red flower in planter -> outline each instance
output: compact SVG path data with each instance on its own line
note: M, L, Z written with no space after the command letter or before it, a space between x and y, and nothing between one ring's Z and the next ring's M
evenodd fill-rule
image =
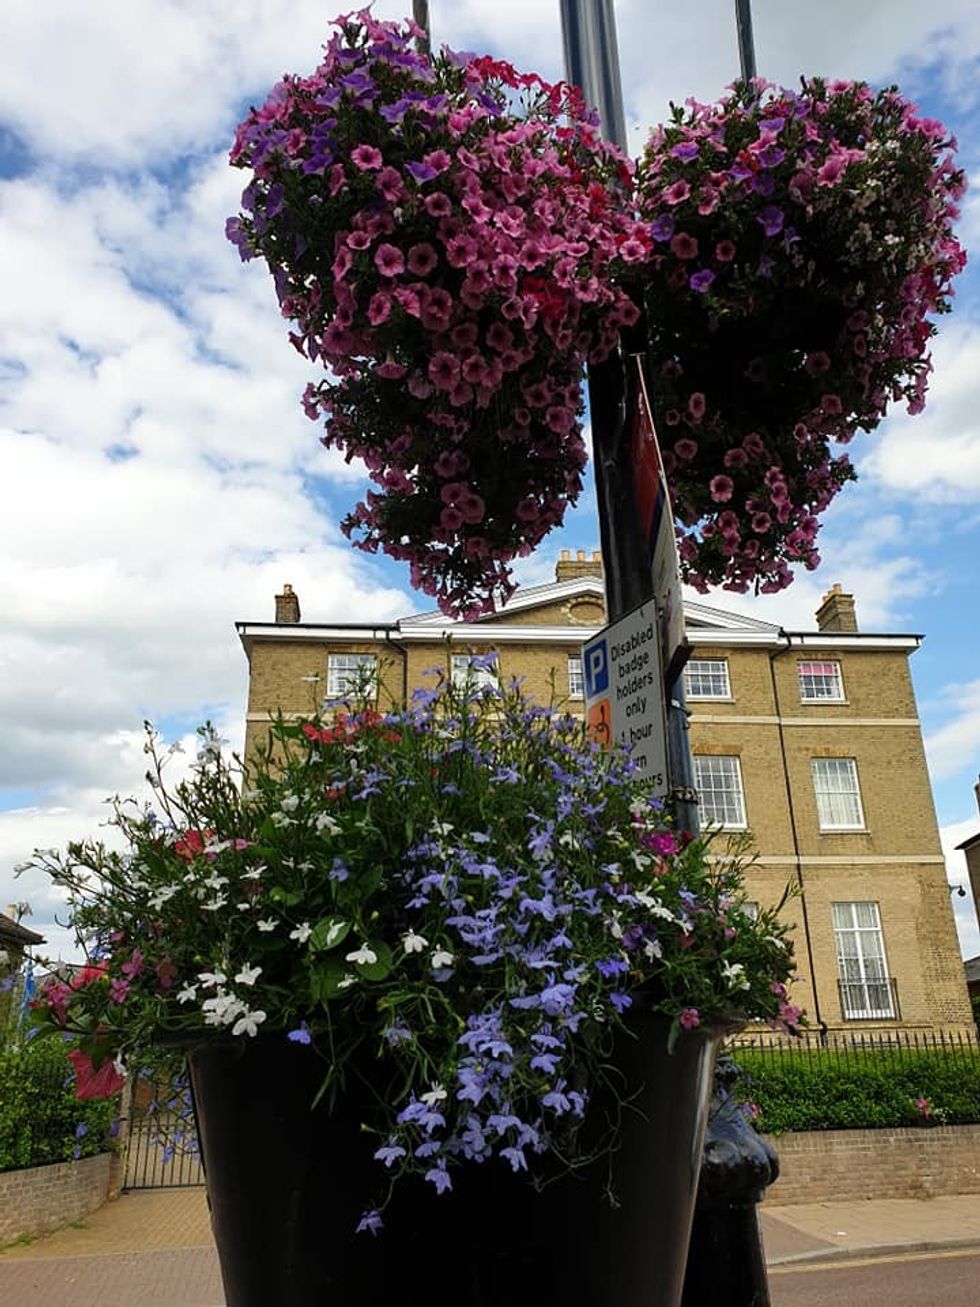
M90 1056L78 1048L68 1054L69 1060L74 1064L76 1076L75 1096L79 1099L95 1099L111 1097L122 1088L125 1078L118 1069L114 1060L108 1056L97 1070Z

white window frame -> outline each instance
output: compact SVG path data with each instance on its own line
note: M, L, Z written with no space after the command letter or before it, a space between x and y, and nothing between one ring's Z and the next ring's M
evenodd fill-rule
M569 698L579 700L584 699L584 679L583 662L581 656L575 656L569 655L567 659L568 689Z
M739 755L705 755L693 756L695 787L698 791L702 824L717 826L730 830L743 830L747 828L746 812ZM717 814L717 805L712 801L706 803L706 796L721 795L724 814L720 820ZM726 787L725 781L735 782ZM713 780L721 783L713 786Z
M841 666L838 660L811 660L797 661L797 674L801 703L845 703L845 699Z
M376 654L344 652L329 652L327 663L327 681L326 696L327 700L342 699L353 693L357 693L365 669L369 670L373 683L373 690L368 692L376 696L378 685L378 658Z
M890 977L878 902L832 902L832 920L841 989L842 1012L845 1019L894 1020L898 1016Z
M819 829L823 832L862 831L866 829L856 760L852 758L811 758L811 770Z
M474 689L495 688L499 687L499 658L496 652L492 652L493 667L473 667L473 659L487 655L468 653L455 653L451 655L451 679L454 687L463 688L468 685Z
M685 697L691 700L732 700L728 663L728 659L715 659L693 658L685 666L683 673ZM711 678L717 678L718 683L722 688L715 688L711 683ZM708 689L703 688L707 681ZM702 676L705 681L698 681Z

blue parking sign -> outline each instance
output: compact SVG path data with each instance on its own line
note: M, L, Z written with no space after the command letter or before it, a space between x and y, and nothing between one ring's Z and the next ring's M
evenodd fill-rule
M591 699L608 690L609 682L609 666L607 646L605 638L600 637L585 646L583 650L583 666L586 698Z

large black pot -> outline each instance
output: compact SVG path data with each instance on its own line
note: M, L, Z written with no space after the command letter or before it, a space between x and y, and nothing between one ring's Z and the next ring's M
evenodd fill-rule
M499 1161L463 1168L443 1197L422 1180L400 1180L379 1236L353 1233L361 1212L375 1200L384 1170L371 1158L379 1138L360 1129L364 1103L351 1091L335 1110L309 1109L323 1078L323 1065L310 1049L270 1037L235 1044L205 1043L187 1053L210 1204L228 1307L388 1307L429 1307L435 1299L464 1307L677 1307L681 1296L718 1031L686 1033L672 1055L666 1052L667 1022L648 1013L635 1019L636 1038L623 1040L615 1058L625 1084L620 1148L614 1156L537 1190Z

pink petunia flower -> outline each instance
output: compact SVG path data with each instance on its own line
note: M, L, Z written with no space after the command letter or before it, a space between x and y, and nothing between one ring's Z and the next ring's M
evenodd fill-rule
M696 238L685 232L681 232L672 237L670 244L670 249L678 259L689 260L698 256L698 243Z
M374 170L381 169L383 162L383 157L380 150L375 147L365 144L360 144L351 151L350 159L360 171Z
M404 257L398 248L385 242L376 251L374 257L375 264L380 274L386 277L396 277L405 271Z
M701 1020L700 1015L697 1009L688 1007L682 1010L678 1018L680 1026L685 1030L693 1030L701 1024Z
M710 491L712 498L715 502L726 502L730 500L734 492L734 483L730 477L721 474L714 477L710 482Z

